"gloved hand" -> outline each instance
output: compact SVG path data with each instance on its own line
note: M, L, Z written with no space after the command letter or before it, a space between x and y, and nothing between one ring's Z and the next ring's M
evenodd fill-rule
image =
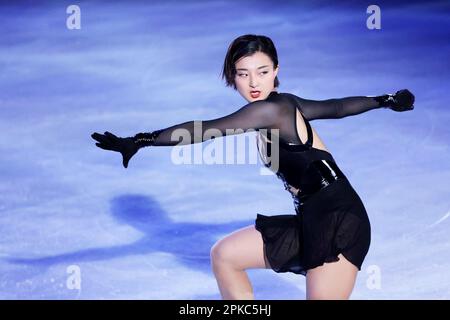
M395 94L388 94L376 97L375 99L380 103L380 106L387 107L395 111L399 112L406 111L414 109L414 105L415 97L408 89L398 90Z
M132 137L128 137L124 138L118 137L111 133L106 131L103 135L95 132L90 136L97 141L96 146L100 148L105 150L109 150L119 152L122 154L123 161L123 165L126 169L128 167L128 163L132 156L139 150L139 146L135 143L135 139Z

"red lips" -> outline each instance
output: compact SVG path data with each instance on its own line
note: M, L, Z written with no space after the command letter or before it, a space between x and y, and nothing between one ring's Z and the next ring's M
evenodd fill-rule
M259 91L251 91L250 94L252 98L257 98L259 97L261 92Z

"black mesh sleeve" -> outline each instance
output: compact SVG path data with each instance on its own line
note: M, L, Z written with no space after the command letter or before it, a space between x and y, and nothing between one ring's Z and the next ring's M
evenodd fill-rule
M216 137L243 133L250 129L257 130L264 128L269 129L278 128L280 124L282 115L282 108L277 104L273 102L262 100L249 103L235 112L223 117L211 120L197 121L190 121L172 126L161 130L156 138L154 142L154 146L164 146L183 145L202 142Z
M322 119L336 119L358 114L377 108L382 108L379 103L374 97L364 96L355 96L335 99L319 100L309 100L294 96L299 104L302 112L307 120Z

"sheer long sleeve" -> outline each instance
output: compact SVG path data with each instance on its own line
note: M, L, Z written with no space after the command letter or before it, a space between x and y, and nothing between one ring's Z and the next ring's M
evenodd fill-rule
M293 95L299 104L302 112L307 120L322 119L336 119L359 114L373 109L382 108L379 102L374 99L374 97L364 96L355 96L335 99L319 100L310 100L301 98Z
M295 124L295 115L296 105L299 107L307 120L322 119L336 119L358 114L376 108L381 108L379 102L372 97L360 96L323 100L310 100L301 98L291 94L283 94L272 94L265 100L255 101L247 104L231 114L211 120L193 120L162 129L157 130L155 137L151 144L155 146L168 146L192 144L201 142L218 137L243 133L251 129L257 131L261 129L278 129L280 138L286 141L298 141ZM286 99L286 95L297 100Z
M161 130L154 143L155 146L164 146L183 145L202 142L216 137L243 133L250 129L257 130L264 128L270 129L279 127L281 118L283 112L281 106L273 102L261 100L249 103L235 112L223 117L210 120L196 121L193 120L172 126Z

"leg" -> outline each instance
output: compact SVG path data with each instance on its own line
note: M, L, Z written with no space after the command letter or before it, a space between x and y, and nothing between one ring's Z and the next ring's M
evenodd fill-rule
M211 257L212 267L223 300L224 299L254 299L252 286L245 270L253 268L269 268L268 264L266 264L263 249L263 241L260 232L255 229L254 224L250 226L237 230L215 243L211 250Z
M307 299L328 299L332 300L343 299L349 299L354 286L358 270L358 268L347 260L341 253L339 256L340 260L338 262L326 263L323 265L307 271L306 279Z

